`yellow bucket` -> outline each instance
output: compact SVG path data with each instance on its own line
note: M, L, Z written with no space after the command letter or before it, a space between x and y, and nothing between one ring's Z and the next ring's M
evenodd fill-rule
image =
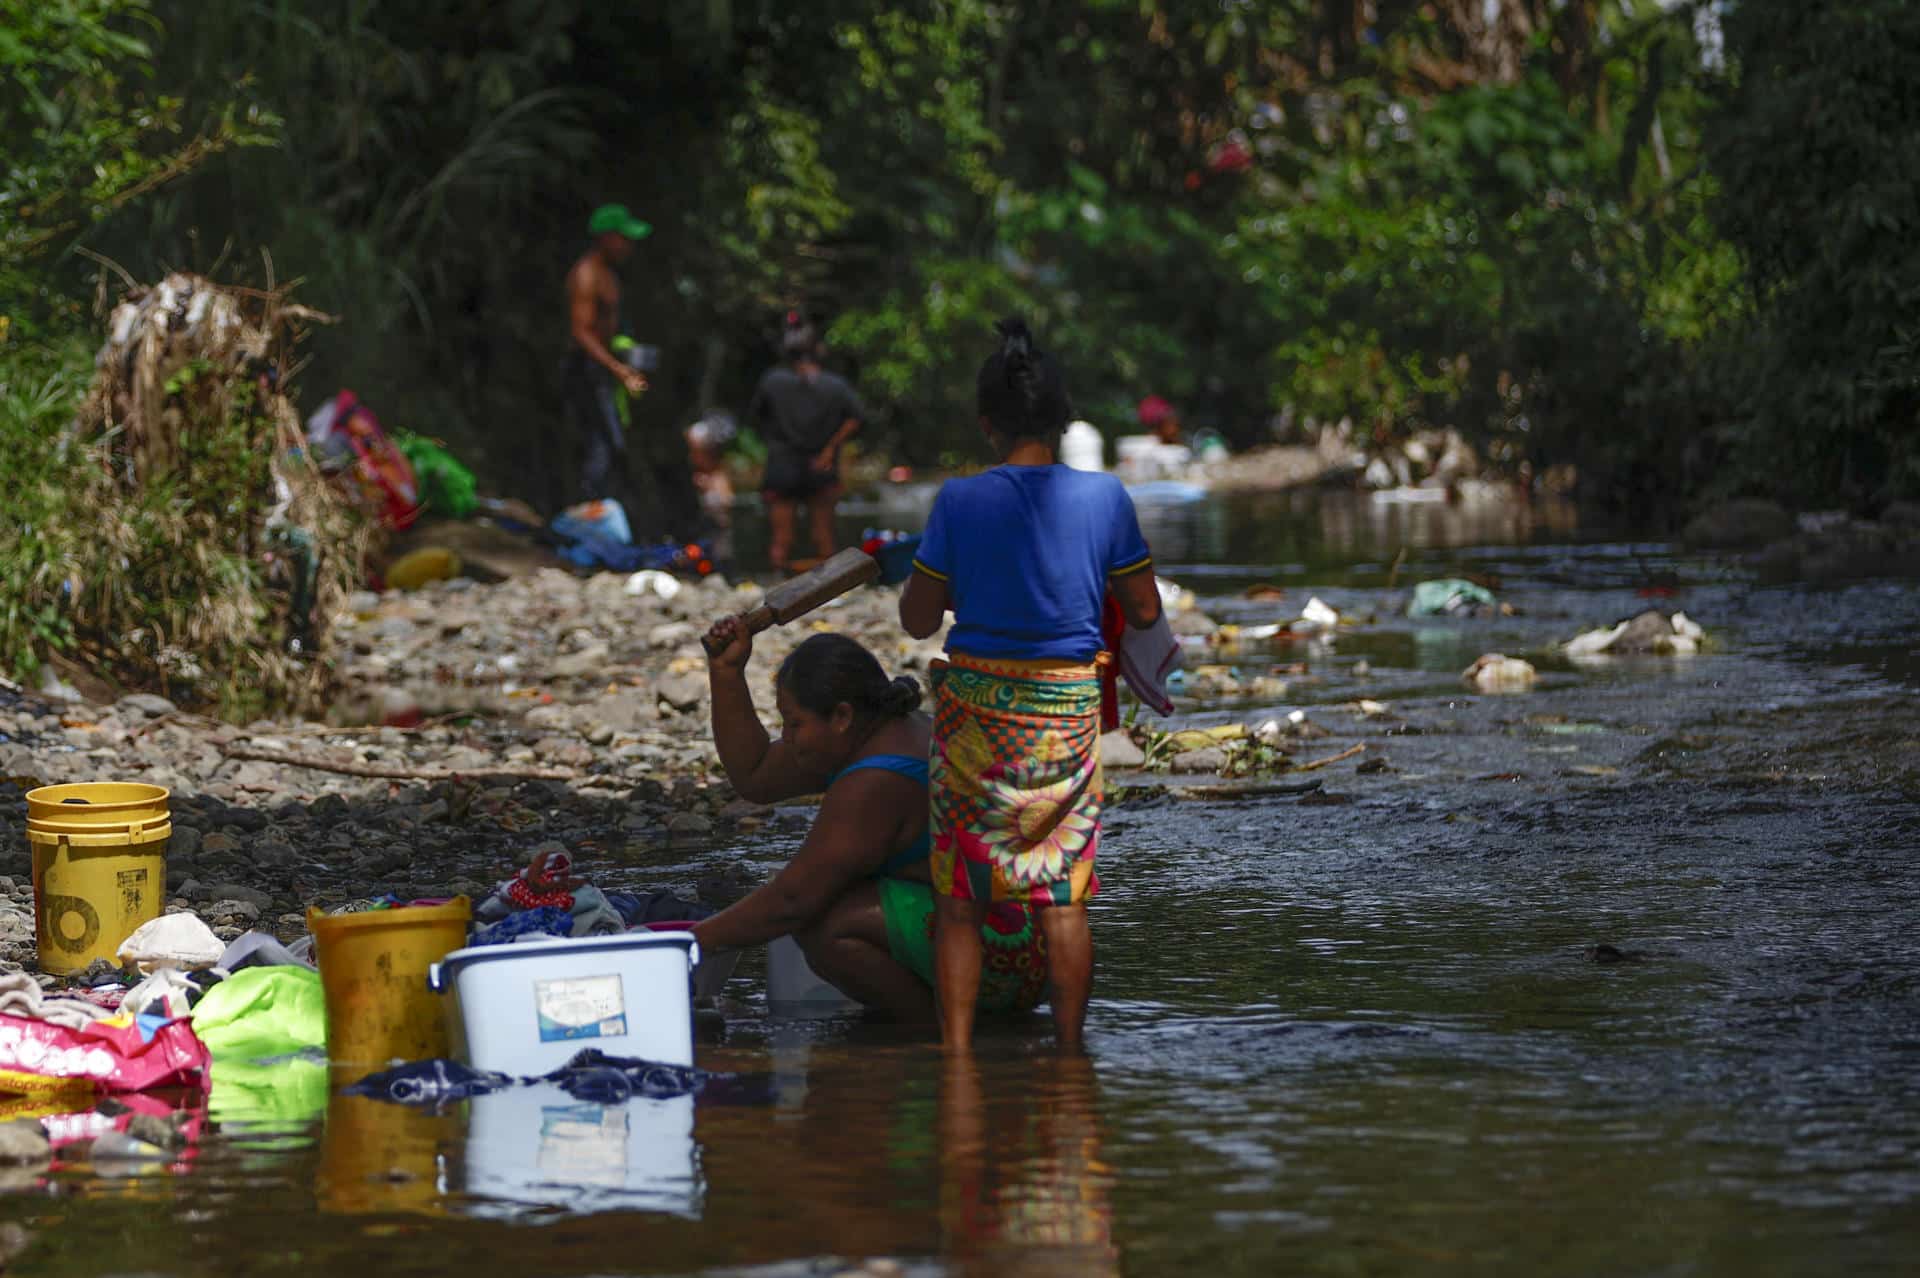
M382 1068L396 1060L411 1061L448 1056L449 1046L441 997L427 986L429 966L464 945L471 908L464 895L439 906L417 906L334 916L309 908L307 919L315 941L328 1018L328 1057L333 1064Z
M82 783L41 787L28 793L27 833L33 856L38 960L42 971L55 974L75 973L101 957L118 965L116 950L132 932L161 914L165 884L165 848L171 833L168 789L140 783Z

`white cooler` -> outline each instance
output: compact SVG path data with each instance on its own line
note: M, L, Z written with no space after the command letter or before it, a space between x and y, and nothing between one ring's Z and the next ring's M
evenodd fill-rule
M455 1056L476 1068L523 1077L542 1076L568 1063L581 1049L594 1048L608 1055L690 1067L693 1063L692 970L698 962L698 947L691 933L637 931L611 936L522 942L457 950L429 969L430 988L448 995L447 1018Z
M616 1106L578 1101L553 1084L538 1084L470 1098L467 1140L451 1186L480 1200L462 1209L475 1216L514 1218L531 1209L565 1208L578 1215L611 1210L659 1211L698 1217L702 1203L702 1185L695 1155L693 1096L654 1100L637 1097Z

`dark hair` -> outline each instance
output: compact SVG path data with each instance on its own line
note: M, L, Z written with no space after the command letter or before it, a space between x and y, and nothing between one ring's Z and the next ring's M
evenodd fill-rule
M782 357L790 362L811 361L818 359L819 343L815 328L810 324L790 314L781 339Z
M1010 317L994 325L1001 338L1000 349L981 364L976 383L977 411L1004 440L1040 440L1056 448L1073 411L1059 363L1035 346L1033 336L1024 321Z
M840 634L824 633L809 637L791 652L778 669L777 680L803 708L816 715L830 715L841 702L851 705L857 717L899 718L913 711L921 702L920 684L906 675L889 680L877 659L861 643Z

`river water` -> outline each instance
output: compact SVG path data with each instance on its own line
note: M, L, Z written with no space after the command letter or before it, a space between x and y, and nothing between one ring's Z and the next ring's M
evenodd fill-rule
M184 1164L127 1175L20 1174L0 1214L30 1232L15 1272L210 1275L826 1273L1205 1274L1765 1274L1913 1272L1920 1240L1920 892L1920 587L1889 581L1758 589L1727 565L1582 525L1567 512L1411 507L1301 494L1144 511L1161 566L1221 621L1285 620L1315 595L1357 621L1328 645L1224 650L1220 663L1288 682L1283 700L1183 705L1197 725L1299 708L1331 734L1300 746L1302 758L1369 749L1315 773L1325 788L1304 800L1183 795L1163 778L1118 778L1094 916L1099 968L1086 1063L1056 1059L1043 1021L995 1029L971 1066L949 1065L916 1034L853 1019L770 1016L751 956L728 989L726 1042L702 1048L701 1063L766 1085L697 1105L647 1101L612 1110L520 1099L429 1116L286 1085L276 1120L215 1095L228 1119ZM1651 605L1685 608L1714 641L1701 657L1572 667L1548 645ZM1397 612L1411 581L1460 572L1495 580L1514 617L1410 621ZM1458 672L1492 649L1528 656L1541 670L1534 692L1469 695ZM792 834L704 852L676 873L789 855ZM633 864L630 882L658 886L663 865ZM1240 596L1261 581L1285 591L1277 602Z

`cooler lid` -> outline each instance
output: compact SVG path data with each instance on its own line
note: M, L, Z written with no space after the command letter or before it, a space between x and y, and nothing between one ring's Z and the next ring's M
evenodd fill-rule
M487 961L536 956L553 957L574 954L603 954L652 948L675 948L687 954L690 966L699 962L698 945L692 933L684 931L653 931L643 928L613 935L514 942L494 945L469 947L451 952L433 967L430 983L438 990L446 978L459 968Z

